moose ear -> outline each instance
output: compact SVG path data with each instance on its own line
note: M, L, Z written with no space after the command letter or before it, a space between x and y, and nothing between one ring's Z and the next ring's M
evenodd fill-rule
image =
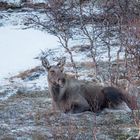
M64 57L58 62L57 67L58 65L61 69L65 64L66 60L66 57Z
M43 67L47 70L49 70L51 66L50 67L49 61L45 58L43 58L41 59Z

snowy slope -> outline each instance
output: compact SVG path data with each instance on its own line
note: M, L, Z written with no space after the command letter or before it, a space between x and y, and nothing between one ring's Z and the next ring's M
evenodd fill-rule
M41 50L42 49L43 50L47 48L54 48L58 46L58 44L57 39L53 36L37 30L31 29L25 30L17 29L13 26L9 26L5 27L1 27L0 30L0 68L0 78L3 77L7 76L8 73L13 73L23 70L25 70L40 64L40 62L32 58L36 57Z

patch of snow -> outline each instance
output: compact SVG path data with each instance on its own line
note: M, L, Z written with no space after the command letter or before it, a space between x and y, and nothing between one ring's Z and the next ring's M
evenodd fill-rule
M27 19L32 18L36 16L40 17L42 19L46 19L46 17L45 13L41 13L41 15L39 11L34 11L33 9L27 8L29 9L25 8L23 8L15 12L11 10L10 12L10 10L6 11L1 11L0 14L0 26L17 26L15 27L20 29L23 28L29 28L28 25L29 20Z
M0 1L10 3L16 4L20 4L21 2L21 0L0 0ZM46 3L48 1L46 0L29 0L30 3Z
M104 112L107 113L111 112L111 113L115 112L113 113L118 112L124 112L128 113L132 111L125 102L123 102L117 106L113 109L107 109L109 108L104 109Z
M33 3L45 3L49 0L32 0Z
M27 81L21 80L19 81L22 82L23 86L27 88L25 89L38 90L44 90L48 88L47 75L48 74L42 75L44 74L40 75L41 76L37 79L30 81L31 80Z
M4 101L7 100L7 99L15 94L16 94L17 90L17 86L13 85L15 86L12 85L11 87L11 84L8 79L3 80L5 79L1 80L0 79L1 84L0 82L0 101Z
M4 79L6 80L0 80L3 81L0 85L0 101L4 101L8 99L10 97L14 95L19 91L17 90L23 90L24 92L29 91L31 91L40 90L40 91L48 89L47 74L43 74L39 76L40 77L36 79L31 81L30 80L26 81L27 80L22 80L19 78L15 78L12 80L11 81L7 79L8 80Z
M25 132L23 131L29 132L34 130L36 129L32 126L24 126L26 127L21 127L17 129L11 130L11 132L16 132L20 131ZM33 128L34 128L34 129L33 130Z
M21 0L0 0L0 2L5 2L10 3L19 4Z
M0 101L4 101L7 100L7 99L17 93L15 92L9 92L4 96L0 97Z
M0 51L0 67L1 65L0 74L0 78L5 77L6 77L10 74L16 73L24 70L29 69L40 64L40 62L34 59L38 54L40 51L45 49L48 48L52 49L53 48L57 47L58 43L56 38L55 37L51 35L37 30L31 29L24 30L20 29L16 29L15 26L9 26L5 27L1 27L0 30L0 44L1 42Z
M125 102L123 102L115 108L117 109L119 109L117 110L121 109L127 112L131 112L132 111Z

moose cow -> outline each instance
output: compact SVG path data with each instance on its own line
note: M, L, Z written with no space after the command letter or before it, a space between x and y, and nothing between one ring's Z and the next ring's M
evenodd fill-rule
M97 112L102 110L105 108L113 108L119 105L123 102L127 102L128 101L126 96L125 95L121 90L114 87L104 87L95 85L91 82L88 82L69 77L63 72L63 68L65 64L65 58L61 59L61 61L59 61L57 65L50 65L47 59L45 58L41 58L42 64L47 71L48 73L48 77L49 91L56 108L61 111L67 113L78 113L86 111L90 111Z

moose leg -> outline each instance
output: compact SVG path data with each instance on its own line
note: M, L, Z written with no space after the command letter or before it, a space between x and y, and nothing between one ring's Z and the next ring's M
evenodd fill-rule
M80 96L78 98L72 102L70 111L68 112L73 113L80 113L86 111L90 111L90 107L88 103L84 97Z
M71 110L68 112L73 113L80 113L86 111L90 111L90 107L88 106L86 106L82 104L73 104Z

